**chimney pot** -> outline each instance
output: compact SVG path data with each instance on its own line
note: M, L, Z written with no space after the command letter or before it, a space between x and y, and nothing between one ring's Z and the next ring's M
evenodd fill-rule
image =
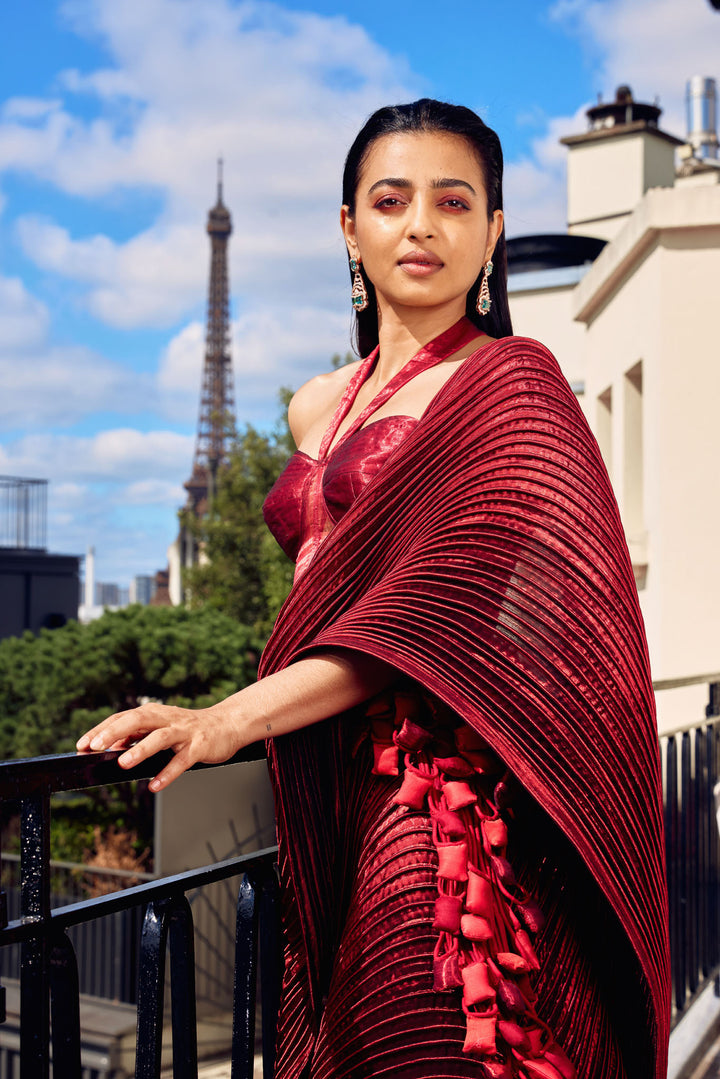
M694 157L698 160L718 159L717 112L717 93L715 79L701 76L694 76L687 81L686 96L687 118L687 140L692 148Z

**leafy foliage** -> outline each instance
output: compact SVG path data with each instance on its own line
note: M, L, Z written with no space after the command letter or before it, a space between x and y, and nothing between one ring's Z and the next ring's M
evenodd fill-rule
M132 607L109 613L85 626L71 621L64 627L0 641L0 753L4 759L71 751L79 734L112 712L136 706L145 696L180 705L201 707L217 701L253 681L261 642L252 630L211 607L193 612L183 608Z

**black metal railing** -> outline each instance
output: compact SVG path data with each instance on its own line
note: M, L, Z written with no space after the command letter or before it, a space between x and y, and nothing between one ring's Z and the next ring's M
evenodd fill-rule
M170 952L170 1007L174 1079L195 1079L197 1072L194 948L192 914L186 893L218 881L240 876L235 939L235 984L231 1050L233 1079L253 1079L257 975L259 950L264 1074L272 1077L280 974L279 929L274 847L91 899L52 908L50 897L50 797L54 793L140 779L155 775L169 755L161 754L130 772L118 768L117 753L79 755L74 754L0 763L0 799L20 802L20 913L10 921L3 892L0 896L0 946L20 944L20 1079L48 1079L51 1063L55 1079L73 1079L82 1075L78 969L76 954L68 930L135 907L144 907L139 963L135 1079L154 1079L160 1074L163 1026L166 955ZM265 754L263 746L251 746L227 763L260 759ZM0 988L0 1022L5 1020L5 990Z
M667 732L660 738L663 767L666 861L668 878L673 1004L673 1023L677 1022L701 992L713 981L720 990L720 837L716 812L716 789L720 775L720 715L708 715L705 722ZM716 694L711 688L709 711L715 711Z
M240 877L235 938L234 1004L231 1054L233 1079L251 1079L253 1072L258 947L262 1011L263 1068L266 1078L273 1075L274 1035L280 980L279 936L275 864L276 848L222 860L193 871L139 884L123 891L52 908L50 894L50 798L53 793L146 778L156 773L168 755L159 755L130 773L119 768L116 753L58 756L0 763L0 800L18 800L21 806L20 911L9 921L4 893L0 893L0 946L20 944L20 1079L47 1079L52 1058L55 1079L81 1077L78 963L70 934L73 929L130 909L145 908L138 958L137 1027L135 1076L139 1079L154 1079L160 1074L166 953L170 952L170 1012L173 1047L173 1075L178 1079L197 1077L197 1060L192 912L187 896L208 884ZM679 1019L706 986L720 977L720 836L716 816L716 789L720 776L720 691L711 683L708 716L699 723L664 733L661 738L670 911L674 1020ZM262 746L252 746L229 763L262 758ZM5 1018L4 989L0 989L0 1022Z

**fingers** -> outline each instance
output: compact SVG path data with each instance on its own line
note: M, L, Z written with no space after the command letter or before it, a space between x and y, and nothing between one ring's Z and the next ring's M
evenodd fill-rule
M174 755L170 762L150 781L149 786L150 790L156 793L165 788L182 774L196 762L188 749L185 748Z
M126 714L121 712L114 714L92 728L81 736L76 743L76 747L77 751L98 750L109 748L110 742L105 736L110 724Z
M103 721L103 723L97 725L86 732L76 741L76 749L81 752L90 750L91 742L100 732L107 721Z
M80 751L102 751L112 748L120 748L124 745L143 736L150 730L159 725L158 721L153 719L152 713L144 707L114 714L83 735L76 744L76 748Z
M125 768L135 767L144 760L165 749L172 748L177 750L172 759L148 784L153 793L165 788L198 760L198 755L190 741L178 748L169 729L155 730L118 758L118 763Z
M122 768L131 768L136 766L160 751L182 745L177 731L169 727L157 729L149 733L120 756L118 762Z

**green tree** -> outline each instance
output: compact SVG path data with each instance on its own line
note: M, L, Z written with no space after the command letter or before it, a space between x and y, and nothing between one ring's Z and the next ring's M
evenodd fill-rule
M211 704L253 681L262 642L254 631L212 607L193 612L183 608L132 607L109 613L85 626L72 621L63 627L0 641L0 754L4 759L71 751L80 732L110 713L135 706L146 697L186 706Z

